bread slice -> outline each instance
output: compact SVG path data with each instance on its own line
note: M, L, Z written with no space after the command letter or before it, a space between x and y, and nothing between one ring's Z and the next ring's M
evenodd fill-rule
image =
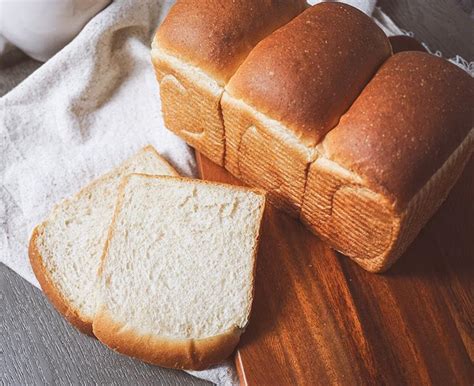
M261 191L183 178L157 177L135 174L124 179L103 257L101 294L102 299L93 323L93 330L98 339L117 351L160 366L184 369L203 369L224 359L232 353L248 320L252 303L255 263L260 225L266 198Z
M134 172L142 172L152 174L178 175L176 171L162 158L157 153L153 147L148 146L126 161L119 167L96 180L83 189L74 197L64 200L53 209L47 220L35 228L30 241L29 250L30 261L35 274L44 292L56 308L75 326L84 333L92 335L92 320L95 314L97 299L97 274L101 257L112 218L120 180L124 175Z

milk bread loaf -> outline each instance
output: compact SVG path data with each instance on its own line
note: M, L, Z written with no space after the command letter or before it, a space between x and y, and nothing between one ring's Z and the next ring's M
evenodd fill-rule
M197 180L132 174L123 180L113 221L105 248L101 270L101 299L93 325L94 334L104 343L117 351L160 366L188 369L202 369L221 361L232 353L248 321L253 297L253 285L259 230L265 204L265 195L260 191Z
M418 43L406 38L391 39L395 55L389 40L370 18L346 4L324 3L309 8L259 42L225 83L220 103L224 126L225 168L248 184L267 190L269 199L280 208L299 218L315 233L368 270L378 272L386 270L403 252L446 197L472 153L473 103L473 78L449 62L423 52ZM204 145L191 143L205 154Z
M304 10L306 6L305 0L202 0L198 2L190 0L178 0L157 31L152 46L152 60L160 87L163 114L166 126L186 140L191 145L197 148L217 164L223 165L224 155L224 131L220 103L224 87L229 79L254 46L263 38Z
M307 169L316 156L315 147L329 130L337 124L341 116L350 106L381 64L392 53L388 39L369 17L351 6L335 3L322 3L309 8L290 22L263 40L254 48L227 85L222 100L226 139L225 168L248 184L266 189L269 193L269 199L295 216L299 216L303 198Z
M317 147L318 157L309 169L301 216L303 221L338 250L356 261L367 270L377 272L386 270L400 256L445 199L472 154L474 146L473 118L474 114L474 79L461 69L443 59L421 52L399 52L387 60L337 125Z
M32 268L44 292L55 307L70 323L83 332L92 335L92 321L94 317L99 296L97 275L103 250L112 218L120 181L122 177L129 173L138 172L153 174L178 175L172 166L158 154L153 147L149 146L140 151L114 170L100 177L88 185L73 197L66 199L54 207L48 218L34 229L29 246L29 256Z

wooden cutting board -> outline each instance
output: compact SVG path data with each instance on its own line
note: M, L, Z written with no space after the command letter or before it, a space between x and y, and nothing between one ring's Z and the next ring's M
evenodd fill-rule
M256 291L250 323L237 350L235 360L242 385L250 385L391 384L407 384L472 385L474 381L473 361L474 357L474 159L472 159L446 202L396 265L387 274L370 274L345 257L333 251L308 231L297 221L269 206L265 214L257 263ZM220 167L198 154L199 169L203 179L242 185L239 181Z

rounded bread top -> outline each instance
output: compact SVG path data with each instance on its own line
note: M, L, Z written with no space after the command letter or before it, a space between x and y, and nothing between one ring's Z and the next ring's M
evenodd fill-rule
M303 11L307 5L304 0L202 0L178 0L172 8L156 33L153 46L157 46L185 61L200 68L213 77L222 85L228 81L251 50L259 41Z
M327 132L337 124L341 116L349 107L379 67L391 55L391 48L388 39L380 28L366 15L355 8L341 3L322 3L311 7L263 40L254 48L225 88L234 97L242 100L269 117L284 124L307 146L315 146Z
M374 190L381 191L393 201L396 207L401 208L420 190L456 149L466 139L473 127L474 107L474 79L461 69L445 60L427 53L412 51L397 53L386 61L349 110L341 119L339 125L328 134L322 144L325 156L366 179Z

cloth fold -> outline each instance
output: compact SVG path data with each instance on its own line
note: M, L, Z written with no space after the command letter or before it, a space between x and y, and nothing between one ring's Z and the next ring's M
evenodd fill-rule
M77 192L83 185L117 165L141 147L150 143L184 175L194 176L196 172L194 154L186 144L164 127L160 109L159 91L150 62L149 46L152 33L171 5L172 1L145 0L141 1L125 0L113 2L89 22L74 40L39 68L35 63L21 67L17 74L23 79L26 71L35 71L12 90L0 98L0 260L34 285L39 286L29 265L27 251L29 236L34 226L45 218L56 202ZM233 364L229 361L208 371L190 373L224 386L238 383ZM389 34L403 33L379 8L374 11L375 0L347 1L373 16L377 23ZM464 63L458 58L458 64L473 67L473 63ZM17 73L9 69L9 76Z

